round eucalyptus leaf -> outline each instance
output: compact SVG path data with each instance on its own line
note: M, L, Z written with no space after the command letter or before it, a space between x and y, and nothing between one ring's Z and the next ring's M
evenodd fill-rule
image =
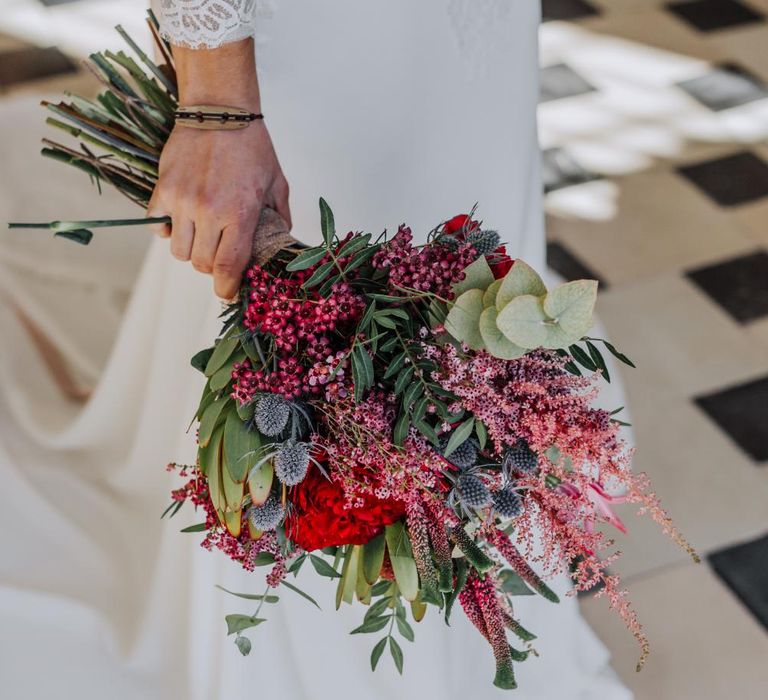
M465 278L454 284L452 289L457 298L467 291L473 289L485 290L494 281L494 277L485 257L481 256L464 269Z
M482 338L485 343L487 352L495 357L506 360L512 360L523 356L528 351L510 341L499 329L497 323L497 310L492 306L485 308L480 317L479 327Z
M456 339L474 349L486 349L479 328L479 321L483 308L483 289L470 289L457 298L449 312L444 325L447 332Z
M496 305L496 299L498 291L503 281L499 279L494 281L486 290L483 297L483 305L485 308Z
M500 311L514 298L525 295L537 297L543 296L547 290L538 273L522 260L517 259L508 273L503 279L496 297L496 307Z
M551 318L556 320L562 330L575 341L582 337L591 327L593 322L592 317L596 299L598 282L592 280L579 280L563 284L550 291L544 299L543 306L545 313Z
M548 334L547 325L548 318L543 310L543 298L531 295L522 295L512 298L497 315L496 323L502 334L513 343L527 349L532 349L541 347L546 343Z

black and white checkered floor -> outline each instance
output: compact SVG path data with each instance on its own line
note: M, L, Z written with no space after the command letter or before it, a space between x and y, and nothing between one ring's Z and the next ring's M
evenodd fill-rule
M540 126L551 266L567 278L588 276L602 280L599 312L614 341L633 356L639 369L625 373L638 444L636 468L648 472L679 526L706 557L708 565L694 566L650 524L635 519L618 568L626 573L631 592L652 643L652 656L644 673L633 673L637 653L632 640L600 600L584 599L585 614L614 652L615 667L640 699L673 700L763 699L768 696L768 439L768 145L768 0L543 0ZM41 45L41 14L32 27L12 21L5 27L0 19L0 107L21 92L55 91L85 78L66 54L19 40L20 35ZM44 0L56 24L91 3ZM92 26L105 29L124 18L100 13ZM13 0L28 9L38 0ZM140 3L130 2L130 13L140 12Z

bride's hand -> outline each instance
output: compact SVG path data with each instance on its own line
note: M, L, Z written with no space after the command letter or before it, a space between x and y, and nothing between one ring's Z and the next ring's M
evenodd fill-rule
M190 261L196 270L213 275L215 294L227 300L237 293L243 272L251 256L253 235L263 206L274 208L289 224L291 220L288 202L288 185L280 167L265 122L259 120L240 130L199 130L181 126L174 127L162 153L159 166L159 179L148 208L148 216L170 216L173 224L153 227L158 234L170 238L171 253L180 260ZM180 105L207 104L238 107L257 113L261 111L251 39L212 50L193 50L176 47L174 53L179 82Z

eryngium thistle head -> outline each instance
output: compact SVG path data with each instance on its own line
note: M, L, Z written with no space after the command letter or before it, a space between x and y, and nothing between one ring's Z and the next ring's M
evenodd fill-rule
M491 499L491 495L489 490L481 478L473 474L464 474L457 480L457 489L462 504L470 508L481 508L487 505Z
M491 253L499 247L501 240L499 235L496 231L490 230L476 230L468 233L466 237L467 242L471 243L479 255L486 255Z
M496 491L492 495L494 510L502 517L507 518L514 518L521 514L523 510L523 503L521 497L510 485Z
M289 486L294 486L301 482L306 475L310 461L310 443L299 442L291 439L282 443L276 453L274 463L276 475L281 482Z
M525 440L519 439L507 452L504 456L502 464L503 470L508 474L515 470L526 475L535 473L538 468L538 455L530 448Z
M285 514L285 510L282 504L274 495L270 495L263 505L259 506L252 506L248 511L247 515L252 525L259 530L265 531L274 529L282 520Z
M266 393L257 399L254 416L254 420L257 428L264 436L273 437L279 435L286 427L288 423L290 415L290 406L287 400L281 395L270 393Z
M470 438L459 445L451 454L446 457L446 460L453 464L461 469L465 469L474 465L477 461L479 444L474 440ZM441 453L445 451L450 435L446 435L441 440L440 444L441 448Z

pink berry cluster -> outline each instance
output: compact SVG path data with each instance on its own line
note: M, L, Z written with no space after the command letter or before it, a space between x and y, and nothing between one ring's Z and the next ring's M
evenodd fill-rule
M477 254L472 245L468 243L462 243L456 248L434 243L415 248L412 243L412 233L410 228L401 226L393 238L382 246L372 259L373 268L389 270L388 284L390 291L395 294L403 294L403 289L430 292L444 298L452 298L451 286L464 277L464 269L476 259Z
M346 323L354 321L361 315L365 307L364 299L345 281L334 284L328 297L322 297L318 292L302 290L302 285L317 267L296 273L290 278L273 276L259 265L254 265L247 272L248 302L244 318L244 326L250 330L273 335L278 350L294 352L299 341L316 343L319 335L333 333Z

